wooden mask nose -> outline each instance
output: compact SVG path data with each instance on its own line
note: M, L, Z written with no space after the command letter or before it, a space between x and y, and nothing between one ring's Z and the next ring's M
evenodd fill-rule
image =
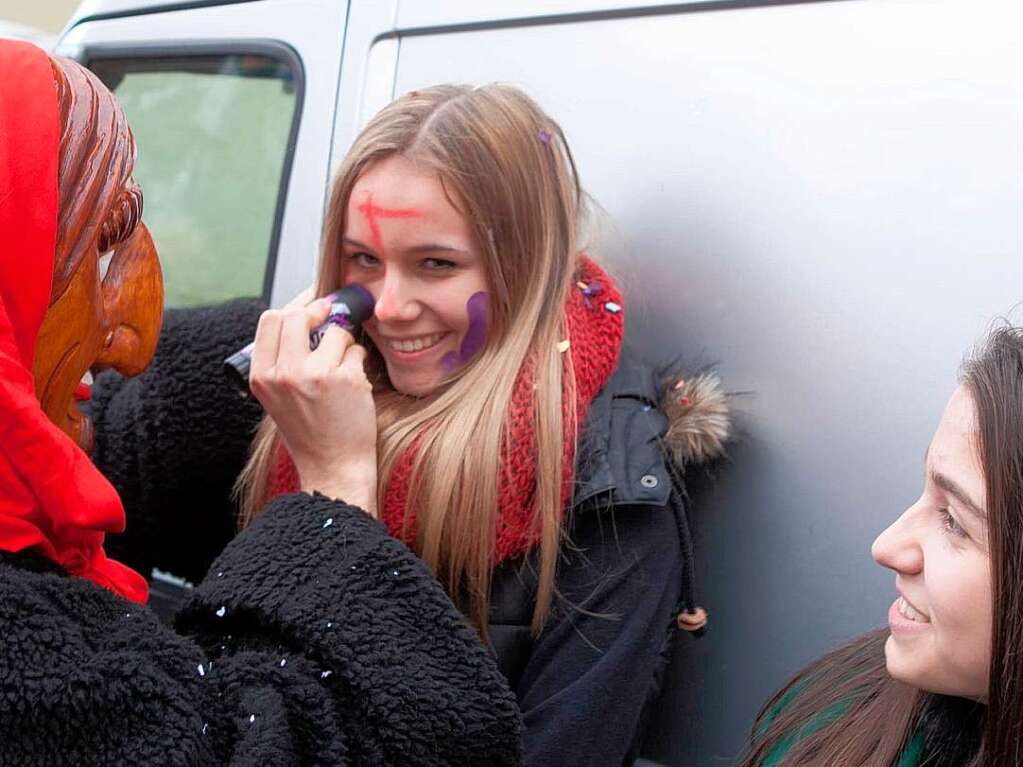
M107 330L102 350L97 360L97 366L110 367L127 376L137 375L149 364L155 351L162 322L164 292L161 266L155 245L146 226L140 222L129 239L116 247L102 285L102 291Z

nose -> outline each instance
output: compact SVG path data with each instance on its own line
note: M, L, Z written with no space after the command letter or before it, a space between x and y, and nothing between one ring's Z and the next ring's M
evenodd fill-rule
M116 248L102 286L105 325L108 331L103 350L94 365L99 368L111 367L127 376L136 375L147 367L155 352L161 326L164 294L161 268L155 244L145 224L140 222L129 239Z
M412 281L408 279L397 269L387 269L382 279L375 286L371 286L371 291L376 294L376 303L374 311L374 315L378 321L386 323L391 322L408 322L416 319L421 311L421 306L415 294L415 287Z
M905 512L876 538L871 548L872 557L880 565L903 575L919 574L923 568L923 551L920 541L920 531L916 513L917 509L915 505Z

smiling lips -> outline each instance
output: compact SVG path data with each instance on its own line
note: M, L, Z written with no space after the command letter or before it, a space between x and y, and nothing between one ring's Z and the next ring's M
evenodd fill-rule
M392 350L397 352L408 353L416 352L431 348L437 344L446 335L446 331L422 336L398 339L396 338L386 338L385 340L388 347Z
M896 609L902 617L909 621L917 623L930 623L929 618L913 607L903 596L899 596L895 603Z

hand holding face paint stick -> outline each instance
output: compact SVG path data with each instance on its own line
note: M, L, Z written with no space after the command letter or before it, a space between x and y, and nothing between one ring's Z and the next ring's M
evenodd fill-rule
M265 312L261 318L252 352L250 389L275 422L298 471L301 490L308 492L316 491L358 506L375 515L376 477L376 415L371 386L364 371L365 349L357 344L351 334L338 325L325 322L330 314L331 302L321 298L308 306ZM315 350L310 348L310 334L326 324Z
M333 324L354 334L364 321L372 317L375 305L375 300L371 293L362 285L353 283L344 286L326 297L330 302L330 310L326 320L310 334L310 349L315 349L327 328ZM249 379L254 341L225 359L223 368L230 381L243 396L247 396L249 389ZM314 297L314 286L310 286L286 304L282 310L309 306Z

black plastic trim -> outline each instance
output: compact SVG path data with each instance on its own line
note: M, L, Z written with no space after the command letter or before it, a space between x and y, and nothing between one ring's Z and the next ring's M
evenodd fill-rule
M820 3L851 2L856 0L708 0L697 2L690 1L662 5L644 6L587 11L577 11L511 18L398 28L378 35L373 42L385 39L501 29L529 27L654 16L703 13L708 12Z
M74 26L88 22L184 10L188 10L227 5L232 5L259 1L257 0L183 0L179 2L169 2L158 5L117 11L102 12L88 15L76 20Z
M121 59L179 58L209 56L262 55L288 65L292 71L296 97L293 117L284 156L264 275L262 299L269 305L277 262L283 218L304 103L305 89L305 73L301 57L293 47L280 41L269 40L240 41L236 40L205 40L201 42L191 41L107 45L99 44L85 46L77 59L88 68L96 60Z

